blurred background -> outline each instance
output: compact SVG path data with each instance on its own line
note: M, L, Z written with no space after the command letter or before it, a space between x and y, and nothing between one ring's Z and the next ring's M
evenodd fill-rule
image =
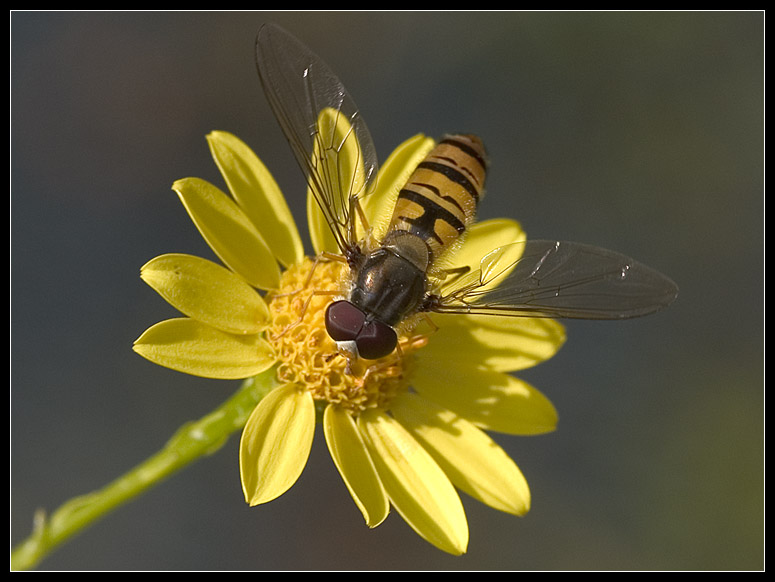
M615 323L570 322L567 343L554 359L521 374L553 400L561 416L557 432L539 437L494 436L522 468L532 488L533 506L527 517L515 519L464 497L471 533L468 554L454 559L422 541L395 512L375 531L365 527L318 433L308 465L298 483L277 501L251 510L244 502L239 482L236 435L223 447L70 540L39 566L45 570L252 569L495 569L762 569L764 544L763 213L763 14L756 12L238 13L80 13L12 12L11 17L11 448L11 544L27 538L35 509L53 510L69 498L101 487L158 450L182 423L208 413L240 385L194 378L154 366L131 351L132 342L149 326L175 312L138 277L141 264L166 251L212 256L169 186L177 178L197 176L222 184L203 136L212 129L230 130L245 140L269 166L288 197L305 236L302 176L260 90L252 47L261 23L275 20L305 41L332 66L358 101L383 160L395 146L414 133L475 132L485 139L492 166L481 217L516 217L531 237L575 240L620 250L670 275L682 290L674 306L649 318Z

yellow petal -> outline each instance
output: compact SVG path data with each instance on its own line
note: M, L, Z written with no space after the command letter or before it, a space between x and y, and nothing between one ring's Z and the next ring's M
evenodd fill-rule
M460 364L441 366L429 362L419 363L412 374L412 384L420 394L456 413L484 429L519 435L541 434L556 429L557 413L550 401L536 389L525 382L504 373L478 368L466 363L467 355L457 351Z
M154 258L141 268L141 278L178 310L192 318L226 332L240 334L255 334L266 328L270 321L269 310L263 298L239 276L224 267L202 258L183 254L167 254Z
M484 503L496 509L517 515L524 515L530 509L530 491L526 480L514 461L488 436L481 430L454 413L415 395L405 394L394 401L390 410L398 420L422 445L433 457L455 486Z
M208 244L216 254L227 266L240 275L251 285L264 289L275 289L279 283L279 266L273 254L254 225L232 199L212 184L197 178L186 178L175 182L172 187L178 194L193 221Z
M434 139L418 134L401 143L391 154L378 171L375 190L362 200L362 206L375 240L382 240L386 233L400 189L406 184L411 174L433 148L435 144Z
M288 266L300 262L304 255L303 245L291 213L279 187L268 169L245 143L231 133L220 131L213 131L207 137L211 152L231 193L241 208L258 230L281 264Z
M315 423L315 407L311 394L295 385L289 384L276 388L264 397L249 417L240 439L240 469L242 486L246 501L253 506L273 500L288 490L297 480L306 464L313 440Z
M451 554L460 555L466 551L468 542L468 525L460 498L447 477L430 455L397 421L381 411L369 410L359 416L358 428L365 437L381 479L391 502L406 521L419 535L437 547Z
M332 458L352 497L369 527L376 527L387 517L389 510L389 503L383 487L377 475L376 470L362 438L350 413L333 405L328 405L324 413L323 424L326 441Z
M250 377L268 369L276 361L271 345L258 335L236 335L223 332L192 319L178 318L160 322L146 330L136 341L133 348L138 354L159 365L192 375L220 379L240 379Z
M492 254L494 250L516 242L524 241L526 236L519 223L510 219L492 219L476 223L471 226L462 245L450 251L443 259L444 265L456 268L463 267L468 267L468 272L477 273L482 267L482 259L490 254L490 260L486 265L490 270L499 263L494 263ZM501 261L509 260L514 263L521 254L521 246L517 245L512 247L508 247L510 252L505 256L499 255ZM455 288L458 280L450 276L442 285L442 289Z
M427 365L448 366L459 361L460 353L465 353L467 361L475 365L503 372L519 370L533 366L552 357L560 348L566 339L564 326L556 320L545 318L510 317L483 315L431 314L431 319L439 329L430 335L427 347L417 353L417 358L427 361Z
M314 152L314 163L318 165L317 175L325 182L319 186L317 193L327 197L325 206L330 218L341 221L349 210L347 206L350 195L363 195L366 184L366 176L363 164L363 152L350 123L340 112L330 108L320 111L317 124L318 132ZM332 233L327 220L315 198L312 189L308 189L307 207L310 235L316 253L326 252L339 253L340 249ZM354 217L358 226L358 218Z

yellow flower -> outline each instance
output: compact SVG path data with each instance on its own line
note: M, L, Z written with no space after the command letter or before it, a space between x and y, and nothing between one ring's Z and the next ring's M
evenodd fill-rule
M292 216L275 181L256 155L234 135L213 131L207 142L232 196L205 181L189 177L173 185L197 228L226 267L191 255L173 254L156 257L142 268L141 277L186 317L164 321L149 328L135 343L134 350L155 363L193 375L224 379L247 378L274 368L277 386L259 402L245 425L240 442L240 471L246 501L252 506L267 502L289 490L306 464L319 411L332 459L369 528L382 523L392 505L421 537L448 553L463 554L468 545L468 526L458 490L498 510L521 516L530 509L530 491L519 468L485 431L522 435L540 434L555 429L557 418L553 405L533 387L509 374L549 359L564 342L564 328L554 320L482 316L432 315L437 330L399 329L399 351L377 361L347 361L325 331L323 312L346 278L343 262L323 259L321 253L337 251L313 202L308 204L311 238L317 259L307 258ZM402 143L379 170L377 191L364 201L364 213L378 232L391 213L390 199L434 143L420 134ZM518 223L501 218L473 225L463 245L450 257L450 264L475 266L492 249L525 237Z

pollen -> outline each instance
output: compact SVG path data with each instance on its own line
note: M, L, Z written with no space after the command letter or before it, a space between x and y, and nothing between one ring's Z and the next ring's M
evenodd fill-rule
M335 341L330 338L325 328L325 310L332 300L343 297L348 276L346 264L342 261L320 258L313 260L306 257L303 262L293 266L283 273L279 289L268 296L272 322L267 337L273 345L278 358L277 377L281 383L293 383L306 388L316 401L336 404L355 413L374 408L387 408L394 397L407 389L413 359L412 352L425 344L422 337L399 337L399 347L392 354L377 360L364 360L339 350Z

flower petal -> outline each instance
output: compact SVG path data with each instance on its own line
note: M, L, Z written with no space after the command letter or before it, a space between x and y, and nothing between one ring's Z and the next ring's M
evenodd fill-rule
M406 183L417 166L435 146L435 140L422 134L418 134L401 143L389 156L378 172L375 191L363 198L361 203L373 235L376 240L383 240L395 206L399 191Z
M350 493L369 527L377 527L389 514L389 504L386 494L377 474L373 463L351 414L342 408L329 404L324 411L323 425L326 441L332 458Z
M240 277L231 271L215 263L202 258L183 254L167 254L152 259L141 268L141 278L183 314L225 332L240 334L256 334L266 328L270 321L269 309L262 297Z
M361 192L366 184L366 178L361 147L349 121L340 112L327 107L320 112L317 123L317 136L314 153L315 163L320 166L318 174L326 183L318 185L323 191L317 193L326 197L327 210L331 213L328 218L341 220L349 209L342 206L348 203L349 195ZM311 187L308 191L307 208L310 236L316 253L326 252L339 253L340 249L332 233L327 218L316 201Z
M429 454L397 421L383 412L371 409L361 414L358 420L358 428L365 437L381 479L391 502L406 521L419 535L442 550L455 555L460 555L466 551L468 542L468 526L460 498L447 477Z
M548 399L528 383L503 373L474 367L465 363L468 355L458 352L459 364L440 366L429 362L424 365L417 365L412 376L412 384L420 394L456 413L484 429L519 435L541 434L555 429L557 421L557 411Z
M456 268L463 267L468 267L470 273L477 273L482 267L482 260L496 249L517 242L526 241L526 235L519 223L513 220L505 218L501 219L492 219L474 223L469 229L462 245L456 248L451 249L444 258L444 262ZM515 262L521 253L521 248L522 247L509 247L508 259ZM450 289L455 287L458 280L452 277L442 283L442 289ZM517 249L516 254L513 249Z
M240 469L242 486L246 501L253 506L273 500L288 490L297 480L306 464L313 440L315 423L315 408L311 394L295 385L289 384L275 389L265 396L248 418L240 440Z
M279 266L274 256L256 228L234 201L214 185L197 178L186 178L175 182L172 189L177 192L190 216L209 246L226 265L240 275L250 284L263 289L275 289L279 283Z
M242 141L231 133L220 131L213 131L206 137L212 154L231 193L241 208L258 230L281 264L288 266L300 262L304 255L303 245L291 213L280 189L270 172L250 148Z
M417 353L417 358L427 360L427 365L448 366L458 362L461 353L465 353L468 361L489 369L503 372L519 370L533 366L553 356L560 348L566 339L564 326L558 321L546 318L510 317L483 315L433 314L431 318L439 329L430 335L427 347Z
M496 509L517 515L524 515L530 509L530 491L526 480L514 461L484 432L454 413L415 395L404 394L392 403L391 412L433 457L455 486L484 503Z
M160 322L147 329L135 342L133 348L138 354L159 365L192 375L220 379L240 379L250 377L268 369L276 361L272 346L259 335L238 335L226 333L192 319L178 318Z

